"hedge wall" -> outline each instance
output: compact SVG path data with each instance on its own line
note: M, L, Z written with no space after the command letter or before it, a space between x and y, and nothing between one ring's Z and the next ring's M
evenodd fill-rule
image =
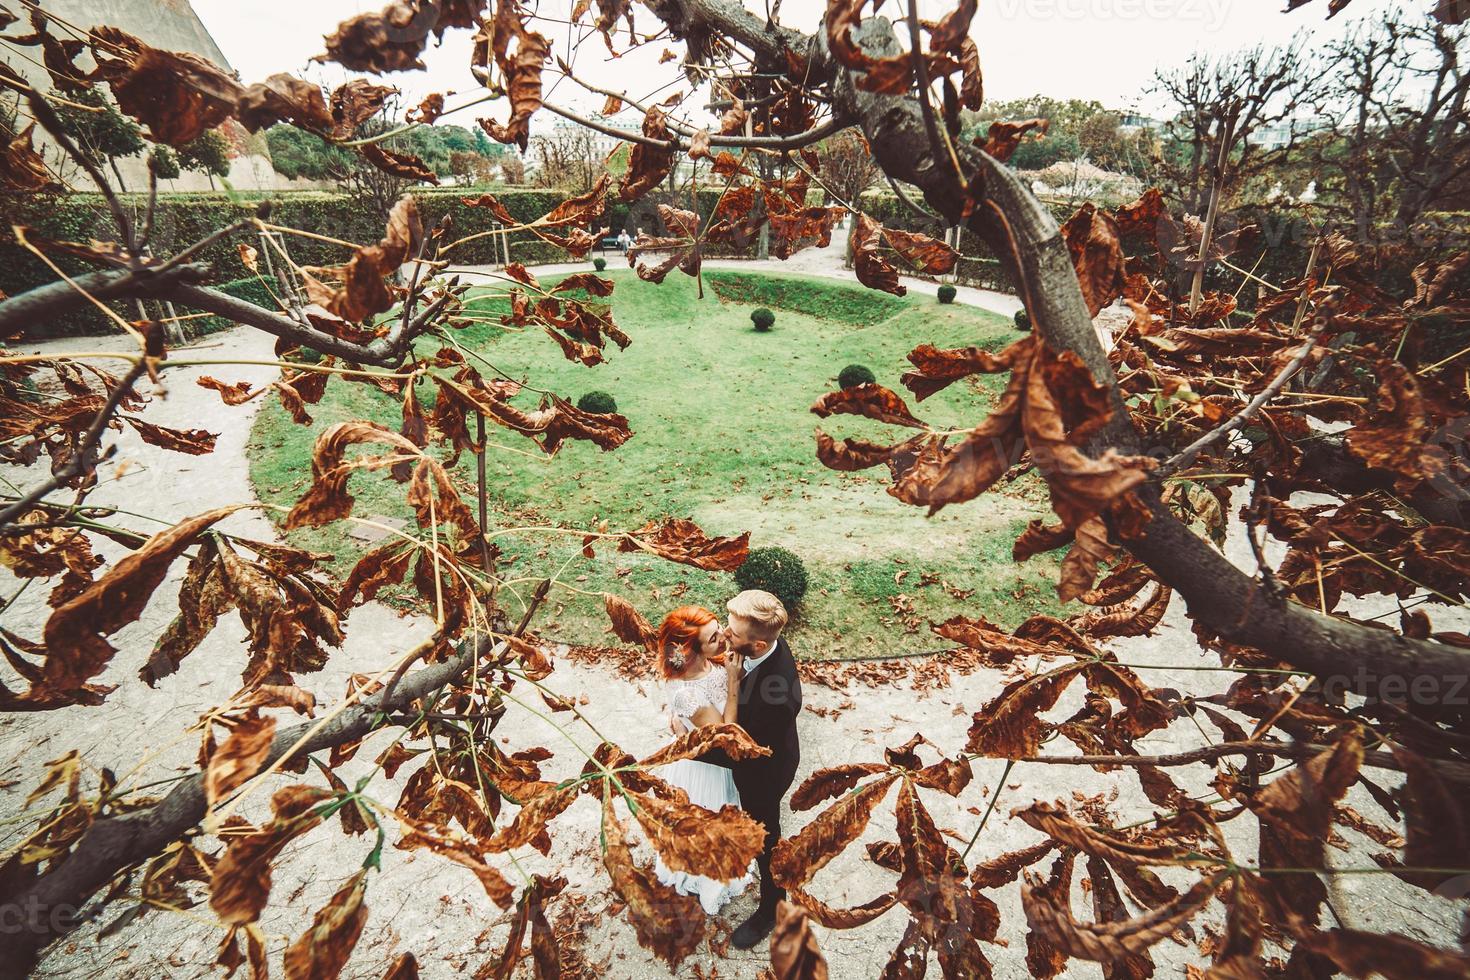
M155 218L154 253L166 255L224 225L252 215L261 195L183 194L161 196ZM382 221L345 195L310 192L273 195L272 222L346 241L371 242L382 236ZM112 238L110 216L98 195L76 194L57 197L36 197L16 202L9 219L51 239L80 241ZM1254 274L1274 284L1299 276L1306 264L1312 233L1294 211L1257 210L1240 216L1262 228L1240 263L1248 269L1265 250ZM449 213L455 237L488 230L494 225L488 210L465 207L460 200L474 191L452 188L416 191L426 227ZM661 202L688 209L689 197L660 189L630 207L611 197L602 222L614 236L619 230L664 233L656 208ZM0 293L13 295L55 279L45 265L6 235L0 242ZM996 256L973 234L964 230L960 243L962 258L957 275L959 282L1014 293L1014 288ZM1403 296L1411 289L1409 270L1436 247L1433 242L1410 241L1391 251L1374 278L1390 295ZM864 194L862 207L887 226L942 236L943 228L921 218L890 193ZM28 327L28 339L109 331L109 322L90 307ZM508 190L496 194L516 219L529 222L557 205L564 196L554 191ZM511 234L511 258L527 264L566 261L565 253L524 231ZM210 245L200 257L214 266L216 282L232 282L243 274L236 248L239 237ZM289 244L293 258L305 265L333 264L346 258L346 249L329 243L295 236ZM464 245L455 256L456 265L486 264L495 261L495 241L488 237ZM1207 277L1207 288L1236 291L1245 280L1238 274L1216 266ZM753 257L754 243L750 247L712 246L705 253L717 257ZM699 192L698 211L707 218L719 196L714 189ZM62 256L56 261L68 273L88 272L92 265ZM1241 293L1241 308L1252 308L1257 287L1248 283ZM117 312L131 319L138 316L134 304L116 303ZM124 202L136 211L145 206L143 195L127 195ZM1064 205L1049 205L1059 224L1071 215ZM1449 229L1455 223L1445 220L1437 223ZM189 321L190 328L200 329L200 321Z
M206 194L161 195L154 221L153 252L164 256L227 224L253 215L261 197ZM345 195L308 192L274 196L271 222L345 241L372 242L382 237L383 224L377 217ZM110 215L97 194L35 197L18 203L12 220L50 239L77 241L114 238ZM460 198L475 193L464 189L415 191L425 226L430 227L446 213L452 217L454 238L492 229L494 222L488 210L463 206ZM0 291L9 296L54 280L54 273L7 235L0 242ZM600 223L614 235L623 228L663 233L655 206L664 195L652 194L631 207L612 198ZM109 332L109 322L94 308L61 316L48 323L30 325L27 339ZM518 221L531 221L555 207L565 196L553 191L509 190L496 195ZM213 265L216 283L234 281L244 273L236 248L240 241L258 241L244 234L212 244L198 258ZM342 246L302 237L289 237L290 255L302 265L327 265L342 261L348 253ZM566 253L524 231L511 234L511 259L528 264L567 261ZM494 263L496 239L488 237L463 245L453 256L457 266ZM56 263L70 274L89 271L95 266L62 256ZM713 210L719 192L711 190L699 194L699 210L703 216ZM124 195L124 204L139 213L147 204L143 195ZM114 305L120 314L136 319L136 309L132 303ZM713 255L740 255L749 250L709 249ZM688 208L686 196L669 202ZM199 321L188 321L195 330Z
M1233 212L1222 212L1218 227L1223 232L1242 225L1254 225L1256 230L1232 261L1266 282L1278 285L1303 275L1317 230L1296 208L1281 206L1249 206ZM1459 248L1470 234L1470 216L1463 214L1430 214L1412 235L1388 226L1377 228L1373 237L1383 248L1361 247L1360 252L1377 263L1362 274L1390 295L1402 299L1412 294L1411 271L1417 264L1451 247ZM1014 293L1016 289L995 254L973 232L962 230L960 242L961 259L955 276L960 283ZM894 195L883 191L863 195L862 208L886 226L942 237L945 229L938 223L922 219ZM1259 284L1237 272L1215 264L1206 272L1205 289L1239 293L1241 310L1253 309ZM1069 219L1076 208L1061 204L1046 204L1059 225ZM1187 294L1189 275L1181 266L1179 276L1181 292ZM1470 287L1470 266L1459 274L1456 281ZM1362 238L1350 227L1342 231L1355 241Z

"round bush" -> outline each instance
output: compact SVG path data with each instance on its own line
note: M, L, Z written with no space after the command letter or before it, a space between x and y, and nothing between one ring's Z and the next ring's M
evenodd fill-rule
M773 593L791 610L798 603L807 590L808 580L802 561L789 550L779 547L767 547L752 550L744 563L735 572L735 581L742 590L758 589Z
M761 332L766 332L771 329L775 321L775 314L767 308L761 307L753 311L750 316L755 329Z
M617 409L616 402L611 394L601 391L591 391L581 396L577 403L577 407L582 411L593 414L614 414Z
M938 287L937 294L938 301L942 304L951 304L956 297L957 291L955 286L948 284L943 284Z
M843 390L854 388L862 384L875 383L876 379L872 371L864 365L858 364L849 364L841 370L838 376L838 383Z
M1029 319L1029 315L1026 310L1022 309L1017 311L1014 315L1014 323L1017 330L1029 332L1031 328L1031 324Z
M593 264L596 271L601 272L605 270L607 264L607 260L601 256L593 258Z

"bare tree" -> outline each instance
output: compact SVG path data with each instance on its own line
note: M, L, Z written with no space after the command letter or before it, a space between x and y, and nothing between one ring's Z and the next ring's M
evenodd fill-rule
M584 193L592 188L603 171L602 160L595 134L582 127L559 128L551 134L531 137L531 147L537 161L532 177L536 186L556 189L575 194Z
M822 178L843 200L856 203L863 194L882 180L882 172L865 140L855 132L845 131L819 144L818 155Z
M1165 97L1175 110L1158 165L1165 187L1190 213L1201 214L1217 182L1228 196L1286 160L1312 126L1303 114L1317 82L1313 62L1300 43L1272 50L1261 46L1217 57L1196 52L1182 69L1156 71L1151 91Z
M1323 172L1335 178L1346 208L1350 210L1360 240L1372 241L1382 220L1393 220L1401 230L1409 227L1437 203L1470 169L1470 74L1460 62L1467 35L1465 25L1450 26L1428 16L1411 22L1396 11L1381 19L1361 20L1354 31L1329 47L1328 94L1345 123L1318 151Z
M500 172L503 180L506 184L514 186L524 184L526 179L526 166L524 161L518 154L511 152L503 155L499 161Z

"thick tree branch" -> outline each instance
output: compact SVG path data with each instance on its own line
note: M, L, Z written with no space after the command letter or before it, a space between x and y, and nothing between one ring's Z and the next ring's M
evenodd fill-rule
M831 81L834 113L856 118L885 174L921 189L928 204L950 222L964 221L989 240L1012 269L1031 322L1053 350L1075 352L1099 382L1108 386L1114 415L1087 447L1094 456L1110 448L1126 453L1140 453L1139 437L1123 405L1114 374L1091 323L1070 257L1056 222L1009 169L975 147L955 146L961 165L980 192L977 202L965 200L928 140L919 106L912 98L869 93L858 89L850 72L832 66L823 33L810 37L782 28L770 28L731 0L655 0L649 5L679 38L702 30L722 34L750 48L763 63L783 65L787 49L809 61L812 84ZM1380 696L1384 681L1401 691L1418 679L1431 678L1436 693L1410 709L1433 719L1464 719L1470 706L1470 654L1447 645L1346 623L1293 602L1275 603L1260 584L1172 516L1153 487L1140 492L1153 515L1141 537L1121 543L1183 597L1192 615L1204 627L1235 643L1254 647L1312 674L1334 695ZM887 20L870 17L852 36L871 56L889 57L902 51Z
M45 945L79 925L81 909L88 898L122 871L154 856L201 821L207 811L203 775L198 773L179 783L160 803L142 810L98 820L85 833L59 867L41 876L24 891L6 898L0 908L6 928L0 930L0 977L22 977L31 970ZM484 654L499 652L488 636L478 636L463 642L455 656L406 677L392 689L384 689L346 709L311 734L317 723L311 721L277 732L262 769L268 768L289 754L298 761L309 754L361 739L381 724L383 715L398 712L437 689L462 679Z
M289 318L214 289L196 284L210 275L209 267L196 263L183 263L164 270L101 270L41 286L0 303L0 333L26 332L47 318L88 306L87 294L100 300L123 298L156 298L176 302L257 328L289 342L361 364L392 366L398 364L415 334L414 324L423 330L422 316L391 340L379 340L367 345L348 342L314 329Z

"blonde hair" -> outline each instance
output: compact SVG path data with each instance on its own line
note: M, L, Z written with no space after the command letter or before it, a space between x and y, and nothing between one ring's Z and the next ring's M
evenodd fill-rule
M731 616L737 616L757 624L761 631L772 636L778 635L788 622L788 614L786 608L776 596L763 590L747 590L741 592L727 602L727 610Z

